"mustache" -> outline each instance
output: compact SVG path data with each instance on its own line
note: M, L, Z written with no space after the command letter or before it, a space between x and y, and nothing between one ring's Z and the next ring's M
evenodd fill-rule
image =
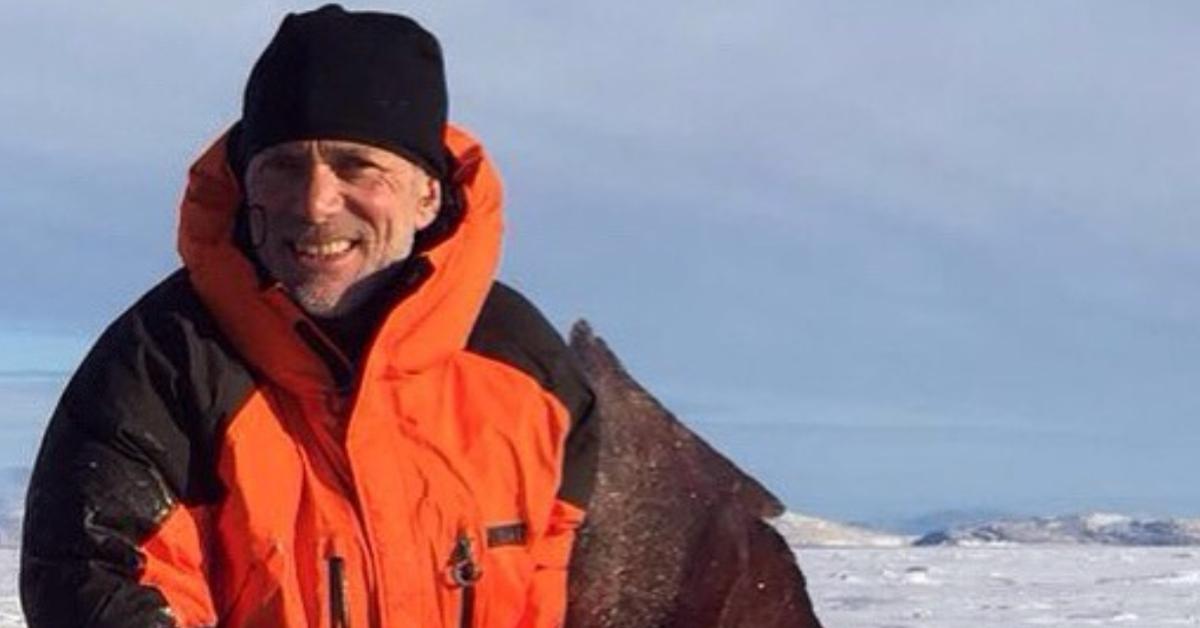
M266 211L261 205L253 204L248 206L251 231L258 237L253 237L255 247L260 246L270 239L280 239L290 242L322 242L339 239L358 240L365 239L368 230L361 220L349 214L343 214L332 217L328 220L317 223L304 216L288 213Z

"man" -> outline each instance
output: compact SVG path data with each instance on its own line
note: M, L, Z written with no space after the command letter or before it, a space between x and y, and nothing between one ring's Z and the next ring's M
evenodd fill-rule
M500 244L501 203L498 177L477 141L448 123L441 51L434 37L408 18L329 7L287 17L249 76L241 121L194 164L181 210L179 246L185 267L151 291L107 329L70 382L47 430L29 488L21 573L22 600L30 626L372 626L541 627L562 624L567 562L583 513L595 444L584 428L594 400L556 334L530 303L493 279Z

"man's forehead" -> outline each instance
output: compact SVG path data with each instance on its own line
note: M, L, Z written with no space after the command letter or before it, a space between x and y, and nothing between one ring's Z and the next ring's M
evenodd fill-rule
M349 140L317 138L284 142L264 149L257 154L252 161L269 162L279 159L302 159L320 157L326 159L337 157L357 157L394 164L404 163L416 167L420 167L401 155L391 151L368 144Z

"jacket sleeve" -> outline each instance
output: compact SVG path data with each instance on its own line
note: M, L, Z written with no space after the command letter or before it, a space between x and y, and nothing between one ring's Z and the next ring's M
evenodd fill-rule
M563 449L561 481L543 531L534 536L530 551L533 559L534 569L520 628L558 628L564 625L569 597L568 585L570 560L580 530L586 518L586 506L594 485L597 450L595 406L590 391L580 378L578 403L571 409L571 425Z
M23 608L30 628L199 626L216 624L204 569L203 495L214 490L189 469L204 447L198 402L218 387L209 385L209 393L196 394L193 367L198 357L194 326L166 317L144 320L135 306L103 334L68 385L47 428L28 489L21 555L20 589Z
M530 549L535 571L527 593L521 628L550 628L564 625L568 596L568 567L579 529L582 525L594 485L598 452L598 418L593 393L573 355L553 327L536 308L512 288L497 282L489 295L469 342L469 348L512 365L533 377L569 416L568 431L561 450L560 484L546 517L532 536Z
M177 504L163 485L160 475L134 452L125 452L119 444L81 434L68 434L60 427L46 444L32 478L27 502L20 580L22 602L30 628L88 626L168 627L215 624L205 579L199 570L199 531L189 512ZM55 416L55 422L70 421L61 413Z

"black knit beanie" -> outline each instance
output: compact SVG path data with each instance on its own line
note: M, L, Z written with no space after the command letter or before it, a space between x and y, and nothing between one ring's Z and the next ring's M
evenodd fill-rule
M288 141L323 138L355 141L386 149L414 162L439 179L445 178L448 163L442 137L447 119L447 95L441 50L436 38L409 17L375 12L348 12L333 3L311 12L288 15L252 70L245 89L242 118L231 142L230 162L241 178L250 160L259 150Z

